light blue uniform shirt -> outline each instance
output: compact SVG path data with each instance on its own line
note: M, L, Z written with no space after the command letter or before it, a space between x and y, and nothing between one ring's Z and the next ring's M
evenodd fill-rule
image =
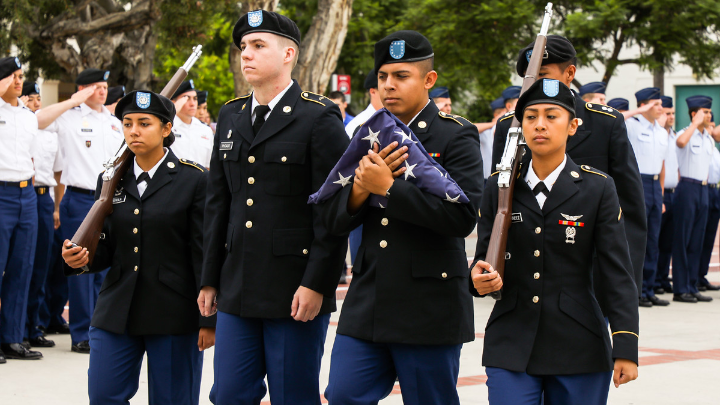
M494 134L496 126L493 127L484 131L479 133L480 146L480 150L483 162L483 175L486 180L495 170L491 166L493 148Z
M676 144L677 134L671 127L669 138L666 158L665 161L665 173L664 188L669 189L673 189L677 186L679 179L678 163L677 154L678 149Z
M717 148L713 148L712 155L712 159L709 172L708 183L711 184L716 184L720 182L720 152Z
M657 123L657 121L651 123L643 115L638 115L625 121L627 129L627 133L635 154L640 172L641 174L654 175L660 174L667 152L668 144L668 134L666 130Z
M700 181L705 181L708 179L710 164L712 160L712 155L714 147L714 141L706 129L702 134L696 128L694 133L684 148L678 147L677 156L680 176L693 179ZM684 133L685 129L678 132L678 137Z

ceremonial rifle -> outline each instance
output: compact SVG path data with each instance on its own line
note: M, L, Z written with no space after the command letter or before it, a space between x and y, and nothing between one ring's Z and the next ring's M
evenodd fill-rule
M495 167L498 171L498 206L485 259L498 273L500 277L504 279L505 261L505 255L508 233L511 223L511 215L513 195L515 183L518 177L519 164L525 152L525 139L522 133L522 128L516 116L522 112L516 111L506 138L505 147L500 163ZM552 3L547 3L540 32L537 36L523 81L521 95L535 82L543 60L547 54L545 49L547 40L547 33L552 15ZM502 289L490 294L494 299L498 300L502 299Z
M104 164L105 170L102 177L102 187L99 199L95 201L89 212L72 238L73 247L78 246L87 248L89 255L89 263L81 268L81 274L89 271L89 267L92 263L100 239L104 237L102 230L105 218L113 212L113 196L120 181L132 164L134 155L123 141L121 146L116 155ZM202 45L193 46L193 52L182 67L180 67L161 92L160 95L170 98L186 78L189 71L202 53Z

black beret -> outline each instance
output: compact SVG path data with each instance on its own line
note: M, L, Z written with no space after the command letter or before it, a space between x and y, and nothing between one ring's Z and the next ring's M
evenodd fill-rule
M110 105L114 103L119 101L121 98L125 96L125 86L116 86L108 89L106 101L104 105Z
M567 38L557 35L547 35L546 50L542 62L543 65L567 62L576 56L576 51L572 44ZM535 43L534 41L520 51L516 66L518 75L524 77Z
M198 97L197 104L200 105L205 104L207 101L208 95L208 91L197 91L197 99Z
M17 57L6 57L0 59L0 80L4 79L11 75L16 71L22 67L20 62Z
M263 10L255 10L241 17L236 23L232 35L234 44L239 48L243 36L251 33L264 32L275 34L289 39L293 41L299 46L301 41L301 33L294 21L287 17L277 13Z
M195 89L193 80L192 79L187 81L182 82L171 98L173 100L180 96L182 94Z
M378 88L378 84L377 73L374 69L372 69L365 78L364 85L365 90L376 89Z
M76 85L89 85L95 83L103 82L107 82L110 72L106 70L103 70L94 68L90 68L81 72L77 77L75 81Z
M115 115L122 120L126 114L133 113L142 113L154 115L169 122L173 122L176 112L175 107L173 102L167 98L158 94L148 91L133 91L121 99L116 106Z
M27 96L35 94L39 94L39 86L34 82L29 82L27 81L23 83L21 96Z
M374 55L375 71L379 72L382 65L390 63L398 63L422 61L430 58L434 56L432 47L428 39L418 32L409 30L401 30L393 33L380 40L375 44Z
M554 79L540 79L535 82L526 92L521 95L517 102L515 115L518 120L522 121L525 109L531 105L540 104L553 104L564 108L575 115L575 97L571 90L563 83Z

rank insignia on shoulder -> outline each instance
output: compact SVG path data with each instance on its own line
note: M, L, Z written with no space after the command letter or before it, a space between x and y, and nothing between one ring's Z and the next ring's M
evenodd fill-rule
M307 101L311 101L319 104L323 106L326 106L330 104L326 104L326 103L328 99L324 96L314 93L306 91L301 92L301 98Z
M462 120L467 121L469 124L469 121L463 117L459 115L451 114L446 113L440 110L439 115L440 117L454 121L458 124L462 126L464 126L463 122L460 121Z
M203 172L205 171L205 168L197 163L192 161L187 160L187 159L182 158L178 161L182 164L186 165L191 166Z
M248 98L253 94L251 93L244 95L230 100L225 103L225 105L227 105L233 102L244 99Z

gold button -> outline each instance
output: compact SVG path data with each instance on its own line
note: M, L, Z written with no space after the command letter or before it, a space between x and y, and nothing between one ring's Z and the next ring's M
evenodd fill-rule
M534 272L534 279L536 279L536 280L540 278L540 273L536 272L535 274Z
M307 255L309 251L307 250L309 249L303 249L303 254Z
M248 158L248 162L252 164L253 163L255 162L255 157L253 156L249 156Z
M443 279L446 279L448 276L446 272L443 272L441 275Z
M425 121L421 121L418 123L418 127L422 129L425 128L426 128L427 125Z
M540 251L539 250L535 250L534 252L534 256L537 257L541 256L540 255Z
M542 233L541 232L541 228L540 227L536 227L535 229L535 233L538 234Z
M285 156L284 155L281 159L282 162L286 162L287 161L287 157Z
M577 178L579 178L579 176L578 172L574 171L570 171L572 172L570 173L572 177Z
M140 209L135 209L134 212L135 215L138 215L140 211L138 210Z
M223 158L226 159L227 158L227 154L225 153L224 152Z
M134 266L134 271L138 271L138 266Z
M252 228L253 224L252 225L252 221L247 221L246 224L246 228Z
M380 247L382 248L386 248L387 246L387 242L384 240L383 239L380 243Z
M138 229L137 228L133 228L133 233L136 234L138 233Z
M533 300L533 303L537 303L539 302L539 298L538 296L534 296L532 300Z
M137 248L139 247L134 247L134 252L137 253L139 249Z
M381 221L381 223L383 226L387 226L389 222L387 218L383 218Z
M248 183L252 185L253 183L254 185L255 181L254 177L249 177L248 179Z
M248 199L247 202L247 206L252 206L254 202L253 201L252 199Z

